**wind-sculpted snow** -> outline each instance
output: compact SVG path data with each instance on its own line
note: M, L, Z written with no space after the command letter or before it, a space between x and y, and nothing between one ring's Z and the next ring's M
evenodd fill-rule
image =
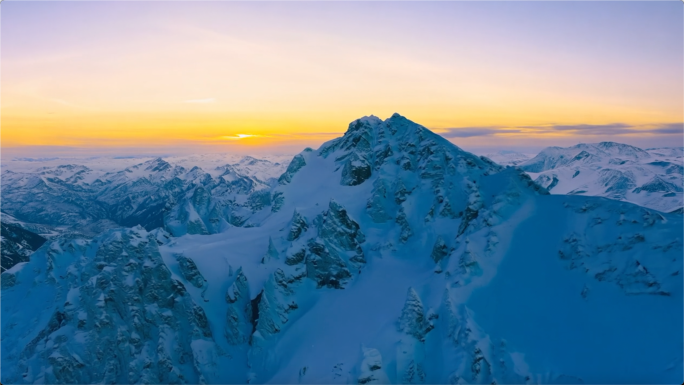
M198 182L210 195L186 191L183 196L208 231L170 235L159 229L150 234L141 229L111 231L91 241L80 240L47 242L27 263L21 263L2 274L2 354L2 382L307 383L645 383L679 383L682 379L682 217L600 197L551 195L520 169L500 166L466 152L423 127L395 114L385 121L370 116L351 123L347 134L314 150L303 150L284 183L275 183L250 200L245 194L233 198L245 214L243 227L227 226L213 235L207 225L214 202L224 202L218 191ZM222 218L228 223L238 214L234 208Z
M611 142L604 142L596 144L580 144L569 148L549 147L530 160L517 165L532 175L536 182L555 194L562 194L599 196L636 203L645 207L667 212L681 208L684 204L684 161L681 148L657 149L643 149L623 144Z

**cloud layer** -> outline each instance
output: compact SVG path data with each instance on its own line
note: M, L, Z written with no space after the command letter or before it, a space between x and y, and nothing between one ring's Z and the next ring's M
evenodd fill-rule
M684 123L667 123L647 125L631 125L624 123L614 123L599 125L592 124L560 125L555 124L547 125L525 126L514 127L496 126L461 127L448 128L446 132L439 132L444 138L461 138L495 136L503 136L511 134L529 134L538 135L563 133L578 136L613 136L636 135L684 135Z

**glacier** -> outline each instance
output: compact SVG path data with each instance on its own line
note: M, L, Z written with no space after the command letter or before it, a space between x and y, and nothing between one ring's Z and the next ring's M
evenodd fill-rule
M158 221L130 227L114 222L97 234L60 236L49 239L26 260L1 273L2 383L638 383L681 383L683 378L682 216L601 197L551 194L517 167L505 167L467 152L421 126L397 114L384 120L371 116L353 121L344 136L296 155L277 178L264 180L235 171L190 169L157 158L127 166L132 171L98 178L108 187L94 188L83 172L88 189L108 214L123 188L140 193L122 213L145 211L145 192L156 197ZM57 182L38 175L7 180L18 185L8 187L3 176L3 207L5 188L25 200L20 183L46 183L45 196L56 196ZM76 209L67 216L49 215L56 225L73 228L85 220ZM175 180L177 193L164 193L160 188ZM126 175L142 173L148 183L138 184Z

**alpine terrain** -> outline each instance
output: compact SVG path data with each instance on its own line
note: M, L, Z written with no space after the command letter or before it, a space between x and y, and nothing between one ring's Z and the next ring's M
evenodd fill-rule
M344 136L295 155L277 179L254 174L254 165L192 167L162 159L132 161L121 171L99 171L79 164L42 170L2 172L2 210L25 223L42 223L62 232L50 238L29 257L1 274L1 383L455 383L681 383L683 379L682 216L611 199L579 195L552 195L517 167L506 167L464 151L430 130L396 114L385 120L372 116L353 121ZM528 172L565 172L559 163L537 157L523 164ZM647 190L637 175L635 185L624 190L625 197L670 193ZM623 156L627 162L662 162L651 150ZM576 165L583 179L593 165ZM608 143L594 147L614 155ZM662 185L680 186L664 177Z
M643 149L629 145L611 142L603 142L595 144L579 144L569 148L553 147L546 148L533 158L517 165L527 171L536 182L545 187L553 194L558 194L602 196L608 198L632 202L653 209L666 212L677 210L681 211L684 206L684 148L657 148Z

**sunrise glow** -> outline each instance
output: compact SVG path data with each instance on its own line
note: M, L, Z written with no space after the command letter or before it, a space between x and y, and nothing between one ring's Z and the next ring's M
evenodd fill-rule
M16 149L24 146L123 147L213 146L314 147L343 133L351 120L371 114L387 119L395 111L442 134L459 145L543 145L597 141L618 136L621 141L649 146L681 139L683 66L681 3L565 3L561 2L507 3L272 3L212 2L199 4L179 2L5 2L2 7L2 147Z

